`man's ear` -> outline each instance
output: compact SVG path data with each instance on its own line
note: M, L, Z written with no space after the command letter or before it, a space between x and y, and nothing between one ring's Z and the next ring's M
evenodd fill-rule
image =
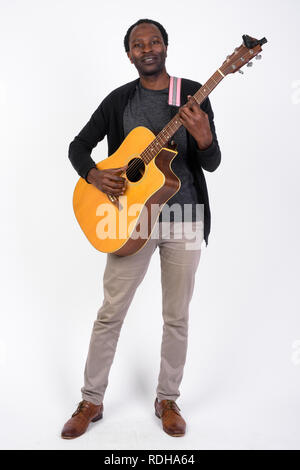
M130 52L128 50L127 55L130 60L132 64L133 63Z

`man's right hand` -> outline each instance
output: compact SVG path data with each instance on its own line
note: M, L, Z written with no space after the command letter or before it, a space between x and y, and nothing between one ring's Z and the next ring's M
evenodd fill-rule
M117 196L124 194L126 187L126 180L124 177L120 177L119 174L125 171L129 167L126 165L118 168L100 170L96 168L92 168L88 173L87 178L88 182L94 185L98 189L107 194Z

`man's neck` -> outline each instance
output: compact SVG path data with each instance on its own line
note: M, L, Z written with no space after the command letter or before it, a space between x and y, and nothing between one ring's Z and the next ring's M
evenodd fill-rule
M146 76L141 76L140 74L140 82L143 87L146 88L154 90L161 90L169 87L170 76L168 75L166 71L165 71L158 75Z

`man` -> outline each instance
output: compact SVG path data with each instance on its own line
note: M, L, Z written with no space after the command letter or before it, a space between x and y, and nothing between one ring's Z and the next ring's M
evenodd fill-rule
M108 155L114 153L131 130L140 125L147 127L155 133L160 131L178 111L182 125L173 137L179 151L172 163L172 169L181 181L181 187L165 205L156 224L158 239L149 239L140 251L129 256L118 256L109 252L104 275L104 299L93 328L84 374L84 385L81 390L82 400L62 431L62 437L71 439L83 434L90 423L101 419L103 415L103 399L108 382L108 378L122 324L135 292L145 275L153 252L159 247L161 262L161 273L164 325L161 352L161 363L154 405L155 413L162 421L163 430L173 437L185 435L186 425L176 401L180 394L179 387L182 379L187 349L189 303L192 297L195 276L201 253L200 245L195 249L188 249L186 241L192 233L200 236L201 242L204 238L207 246L210 227L210 214L207 190L203 170L214 171L220 164L221 156L214 125L212 109L208 98L200 107L192 96L201 87L200 83L182 78L181 98L187 103L179 108L168 103L168 93L170 77L166 71L165 62L167 56L168 36L162 25L153 20L141 19L129 28L124 39L124 44L129 60L137 69L139 78L116 89L105 98L85 126L70 144L69 159L80 176L106 194L120 196L126 193L126 179L120 176L125 167L99 171L91 157L91 151L106 135L108 140ZM181 211L174 212L166 223L168 210L174 202L179 209L188 204L192 209L187 216ZM181 238L175 237L180 223L189 229ZM171 237L165 237L165 227L170 229ZM195 209L200 205L204 208L204 215Z

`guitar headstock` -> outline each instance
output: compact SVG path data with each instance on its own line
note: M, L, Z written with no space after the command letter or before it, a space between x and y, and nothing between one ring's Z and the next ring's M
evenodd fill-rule
M258 55L262 50L261 46L267 42L267 40L265 37L260 40L258 40L247 35L243 35L243 44L236 48L234 52L226 58L222 65L219 69L224 76L239 71L243 73L240 69L245 65L251 66L253 62L250 62L253 58L260 59L262 55Z

